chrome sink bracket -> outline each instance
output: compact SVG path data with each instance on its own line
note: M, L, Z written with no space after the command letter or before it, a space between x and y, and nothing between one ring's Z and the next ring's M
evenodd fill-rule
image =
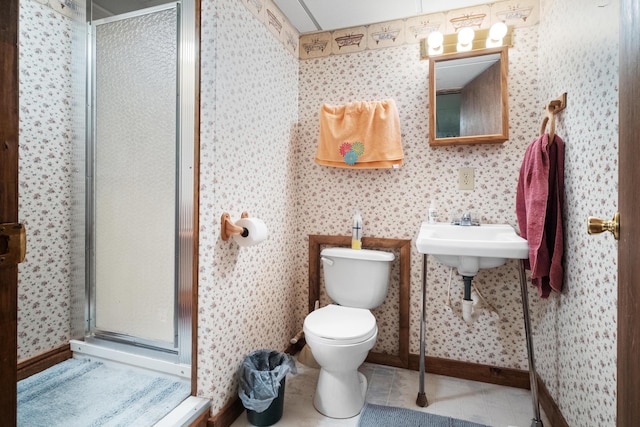
M540 411L538 397L537 376L534 359L534 353L529 312L528 296L528 292L525 273L524 260L521 259L519 263L519 271L522 299L527 349L529 369L530 383L534 416L532 420L531 427L543 427L543 423L540 416Z
M425 391L425 336L426 302L427 263L427 254L423 254L422 295L422 306L420 326L419 375L419 390L416 401L416 404L421 407L426 407L428 403Z

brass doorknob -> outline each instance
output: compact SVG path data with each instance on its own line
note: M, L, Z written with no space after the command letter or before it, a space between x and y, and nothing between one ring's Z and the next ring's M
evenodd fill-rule
M601 233L605 231L609 231L613 233L615 239L618 240L619 238L620 223L619 221L620 217L619 213L616 213L613 218L613 219L609 221L594 217L588 217L587 228L588 234L596 234Z
M24 261L26 254L26 230L24 224L20 223L2 223L0 226L0 268L5 267L11 267Z

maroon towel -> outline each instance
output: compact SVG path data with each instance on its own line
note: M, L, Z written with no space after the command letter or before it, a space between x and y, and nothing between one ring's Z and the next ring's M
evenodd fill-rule
M516 196L516 210L521 236L527 240L529 245L529 260L524 265L531 270L532 284L538 287L540 296L544 299L548 297L552 289L559 292L563 289L563 225L564 189L564 142L556 135L552 144L548 145L549 135L545 134L530 144L526 151L520 171Z

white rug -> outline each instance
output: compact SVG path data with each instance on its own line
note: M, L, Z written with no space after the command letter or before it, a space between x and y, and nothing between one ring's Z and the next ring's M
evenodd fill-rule
M70 359L51 368L18 382L18 427L45 427L134 426L139 427L152 426L190 395L190 385L188 381L161 376L157 376L150 372L80 359Z

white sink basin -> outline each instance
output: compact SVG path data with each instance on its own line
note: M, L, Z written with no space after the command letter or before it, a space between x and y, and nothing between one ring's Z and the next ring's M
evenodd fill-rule
M482 268L493 268L505 264L507 259L526 259L529 255L528 242L516 234L515 228L507 224L485 224L477 226L463 226L446 223L440 223L430 224L425 222L421 225L416 241L418 252L432 255L444 265L457 268L459 273L464 276L474 276Z

